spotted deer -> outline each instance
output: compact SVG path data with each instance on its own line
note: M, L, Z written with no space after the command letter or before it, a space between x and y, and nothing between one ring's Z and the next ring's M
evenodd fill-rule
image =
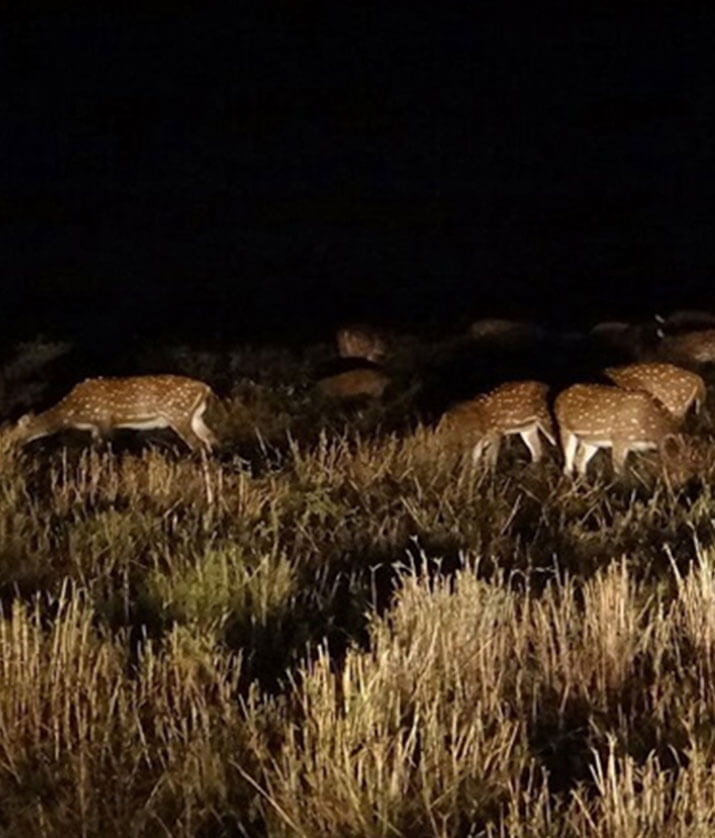
M656 348L657 357L666 360L688 367L692 366L696 368L701 365L715 363L715 329L705 329L703 330L686 332L679 334L669 335L659 334L660 341Z
M556 445L555 433L547 402L548 385L537 381L519 381L506 383L472 400L457 404L444 415L437 426L437 433L459 444L472 445L472 459L476 463L487 450L490 464L494 466L497 462L502 438L511 435L519 435L528 448L533 462L539 461L543 455L540 433L552 444Z
M358 324L340 327L336 333L336 339L339 357L348 358L361 358L377 364L382 363L387 355L387 344L383 335L377 330L370 326Z
M677 438L678 422L665 408L647 392L625 390L615 386L595 384L576 384L563 391L557 396L554 407L565 460L563 473L570 475L575 471L585 476L588 464L600 448L610 448L615 473L623 473L629 451L664 450L664 445L670 437Z
M213 390L201 381L177 375L147 375L132 377L89 378L79 383L56 405L37 415L27 414L20 419L16 428L18 445L68 429L89 430L95 440L107 434L114 428L128 428L142 430L170 427L187 445L192 451L199 450L210 452L217 440L202 418Z
M643 390L658 400L680 424L690 409L694 404L696 413L704 403L706 396L706 387L704 379L696 373L665 362L646 362L606 368L603 373L620 388L628 390Z

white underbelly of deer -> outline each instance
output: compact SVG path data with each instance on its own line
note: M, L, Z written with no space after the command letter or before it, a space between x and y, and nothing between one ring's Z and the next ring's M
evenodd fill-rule
M126 420L116 423L115 427L119 428L140 430L163 429L170 427L170 423L161 417L156 417L152 418L139 418L130 420Z
M578 430L573 432L579 443L600 448L611 448L614 442L610 439L593 439L585 435L579 434Z
M518 427L514 428L507 428L503 431L503 435L507 436L514 435L518 435L522 434L529 433L537 428L538 424L535 419L527 424L524 424Z

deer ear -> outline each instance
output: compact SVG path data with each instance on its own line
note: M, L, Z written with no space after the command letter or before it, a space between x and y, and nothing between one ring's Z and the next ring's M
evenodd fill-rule
M663 329L661 328L657 328L656 331L656 336L661 340L665 338L665 333Z
M661 325L665 324L665 318L661 315L657 313L654 316L655 321Z

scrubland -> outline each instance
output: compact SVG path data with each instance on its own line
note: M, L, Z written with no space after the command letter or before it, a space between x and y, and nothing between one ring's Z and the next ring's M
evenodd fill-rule
M661 476L655 459L639 457L627 478L615 482L600 454L591 480L575 484L563 477L553 448L542 464L531 464L519 443L508 444L496 472L439 446L409 400L347 411L327 404L310 391L305 357L276 350L244 350L229 357L213 421L225 444L207 466L167 435L120 435L107 450L94 450L80 434L34 443L20 453L0 436L0 830L6 835L329 836L619 836L707 836L715 833L715 549L713 545L715 450L705 419L698 429L705 442L697 473L679 486ZM186 351L172 354L173 371L220 379L216 359Z

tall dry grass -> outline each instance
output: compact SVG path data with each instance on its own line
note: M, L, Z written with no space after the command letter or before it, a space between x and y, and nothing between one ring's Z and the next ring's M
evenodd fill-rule
M226 446L206 468L162 438L143 447L119 439L110 450L94 451L72 436L14 451L7 436L0 439L0 829L3 834L403 836L706 836L715 832L715 554L713 550L712 442L695 478L678 488L642 460L627 479L612 484L607 470L576 486L562 477L555 454L539 465L528 465L525 451L510 445L495 473L440 445L428 428L400 429L378 409L357 414L329 412L302 387L295 361L257 383L243 382L225 405Z

